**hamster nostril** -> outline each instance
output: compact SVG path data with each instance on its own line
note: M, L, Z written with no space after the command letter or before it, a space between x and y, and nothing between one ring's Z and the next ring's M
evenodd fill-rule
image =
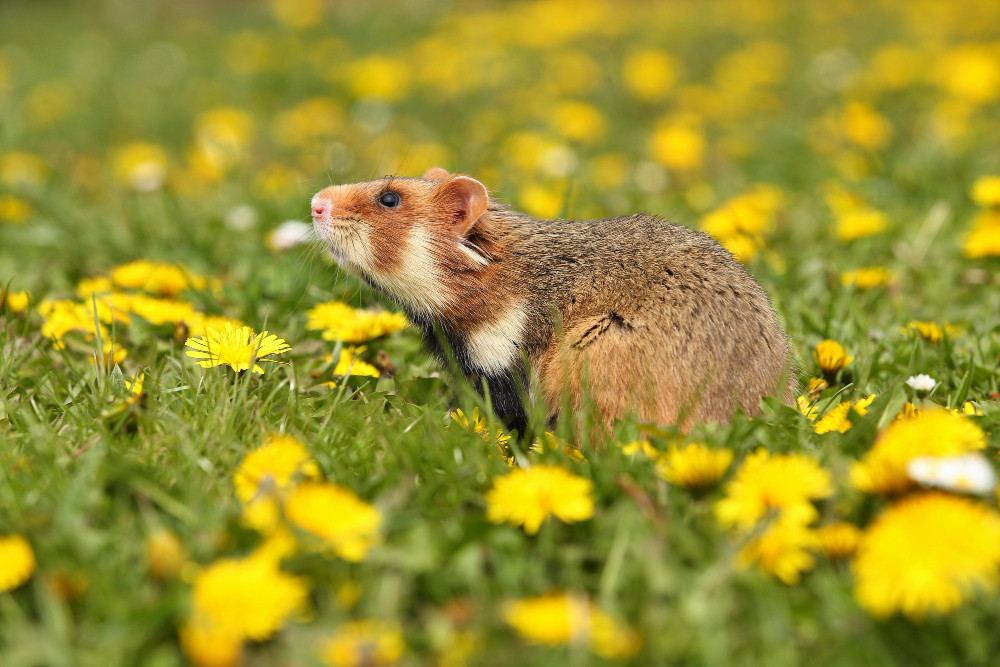
M312 205L312 213L313 217L322 217L328 210L327 206L321 203L317 203Z

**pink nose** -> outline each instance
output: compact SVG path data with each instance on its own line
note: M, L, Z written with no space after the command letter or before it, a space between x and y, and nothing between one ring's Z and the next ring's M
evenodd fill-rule
M312 215L317 218L321 217L330 209L323 203L314 203L312 206Z

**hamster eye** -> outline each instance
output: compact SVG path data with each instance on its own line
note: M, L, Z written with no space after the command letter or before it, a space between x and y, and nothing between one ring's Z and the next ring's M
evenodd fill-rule
M399 206L401 202L401 199L398 193L391 191L386 191L379 195L377 199L379 204L387 208L395 208Z

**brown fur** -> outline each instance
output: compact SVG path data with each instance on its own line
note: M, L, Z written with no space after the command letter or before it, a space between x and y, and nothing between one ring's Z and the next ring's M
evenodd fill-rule
M409 257L428 256L435 278L423 287L434 307L417 307L401 297L404 308L426 332L439 326L455 349L463 370L472 377L492 378L501 363L509 376L517 378L523 354L529 359L553 417L567 395L573 411L581 409L586 394L609 423L629 411L664 424L730 420L735 408L756 415L761 397L778 394L788 404L794 400L795 386L787 339L764 291L731 255L707 235L645 214L590 221L538 221L486 198L486 190L475 180L434 168L421 179L392 179L327 188L313 199L330 205L334 213L314 218L319 233L342 259L345 234L329 227L354 227L354 238L368 238L374 266L347 266L398 299L398 288L386 288ZM389 210L375 202L380 193L391 189L401 195L401 206Z

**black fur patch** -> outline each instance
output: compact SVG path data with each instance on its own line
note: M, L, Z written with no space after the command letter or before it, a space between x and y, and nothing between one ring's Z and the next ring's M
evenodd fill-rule
M453 359L461 371L485 398L483 383L487 385L494 413L511 429L523 434L527 423L527 415L521 399L521 393L527 390L527 374L518 366L492 375L481 375L479 370L473 367L466 344L463 338L439 326L435 326L426 320L407 313L411 320L421 328L425 347L446 366L450 365Z

